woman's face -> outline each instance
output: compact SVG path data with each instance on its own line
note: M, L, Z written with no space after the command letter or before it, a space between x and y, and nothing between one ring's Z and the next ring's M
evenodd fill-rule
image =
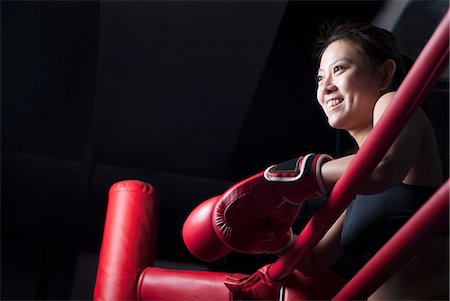
M332 127L349 131L357 131L372 126L373 110L376 102L380 95L380 80L375 70L371 66L369 59L360 54L357 47L351 42L343 40L338 40L331 43L324 52L321 59L317 77L317 98L327 117L329 123Z

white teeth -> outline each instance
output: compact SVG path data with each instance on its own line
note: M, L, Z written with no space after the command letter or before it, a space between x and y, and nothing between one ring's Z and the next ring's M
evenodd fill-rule
M338 99L334 99L330 100L326 103L327 107L329 107L330 108L335 106L339 104L344 100L340 98Z

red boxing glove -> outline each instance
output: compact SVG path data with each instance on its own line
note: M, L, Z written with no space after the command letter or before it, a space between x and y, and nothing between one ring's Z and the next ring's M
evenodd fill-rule
M214 231L212 223L212 213L215 205L220 196L216 196L202 203L193 210L184 223L182 231L182 234L185 245L192 254L201 260L209 262L218 260L222 258L232 251L232 250L225 245L217 236Z
M291 226L297 216L303 200L307 198L320 196L326 194L323 185L320 170L323 163L332 159L331 156L310 154L271 167L260 173L236 184L226 191L223 195L212 198L202 203L192 212L184 223L182 233L185 244L192 254L203 261L215 261L227 255L232 250L248 254L269 253L280 255L294 242Z
M253 274L247 277L241 278L235 278L228 275L225 278L224 284L226 285L233 294L233 297L240 298L247 300L278 300L279 291L282 284L281 282L276 282L270 279L267 272L271 265L270 264L263 267L258 270Z
M297 216L303 200L320 196L326 195L321 175L321 166L333 158L327 155L308 154L304 156L269 167L264 171L234 185L222 195L215 205L212 219L212 223L215 233L229 248L242 253L255 254L266 252L280 254L293 243L293 238L291 227Z

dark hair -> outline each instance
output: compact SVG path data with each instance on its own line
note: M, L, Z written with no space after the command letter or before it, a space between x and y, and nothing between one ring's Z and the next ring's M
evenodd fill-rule
M390 90L396 90L399 86L413 63L413 60L399 51L397 45L395 37L390 31L377 27L368 22L361 22L349 21L342 24L337 23L327 24L326 22L320 30L319 35L315 42L315 58L319 60L327 47L333 42L339 40L344 40L352 42L357 48L361 55L366 55L373 66L378 66L389 59L393 59L397 67L391 85Z

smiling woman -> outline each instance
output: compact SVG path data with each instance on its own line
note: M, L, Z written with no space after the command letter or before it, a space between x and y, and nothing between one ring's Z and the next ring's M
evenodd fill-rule
M385 87L377 75L378 70L372 68L369 59L360 55L353 42L347 41L339 40L330 44L323 53L317 79L317 98L325 113L331 126L335 128L344 129L352 133L352 137L358 137L365 132L369 131L372 125L372 119L373 109L376 101Z
M420 107L412 117L352 202L302 264L300 270L307 274L314 274L331 266L342 256L348 257L359 267L363 266L386 242L421 206L443 181L442 169L435 135L430 122ZM397 48L395 38L390 32L367 23L347 23L342 25L333 25L318 41L318 56L320 60L317 76L317 100L322 108L331 127L347 131L355 141L358 147L362 146L395 95L396 90L406 74L405 62ZM396 287L384 290L382 286L372 299L391 299L395 291L395 298L410 297L407 293L411 285L421 288L415 291L414 299L429 298L445 295L448 286L440 287L430 286L427 280L448 273L445 266L433 271L432 275L423 272L417 264L414 272L408 274L408 281L402 280L405 275L399 272ZM324 184L329 192L354 158L354 154L326 162L321 169ZM422 266L436 258L445 258L446 254L445 248L433 248L433 242L427 256L422 256ZM448 241L448 234L435 240L443 240ZM432 291L425 288L433 287Z
M397 89L407 72L403 58L397 48L394 35L387 31L367 23L347 23L331 27L318 42L320 62L317 79L317 99L332 127L345 130L353 137L359 148L363 145L367 137L393 98ZM360 192L365 194L382 192L400 183L435 187L442 183L442 170L433 128L423 111L419 109L408 124ZM326 163L322 171L325 183L330 190L354 156L348 156Z

